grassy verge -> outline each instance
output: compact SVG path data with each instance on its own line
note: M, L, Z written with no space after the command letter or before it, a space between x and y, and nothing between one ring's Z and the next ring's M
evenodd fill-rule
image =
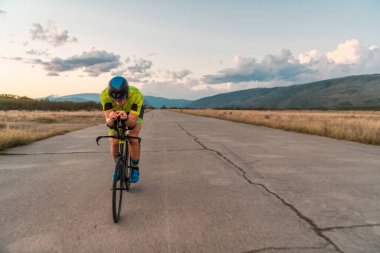
M104 123L104 117L102 111L73 111L75 112L64 111L55 112L49 111L15 111L0 111L0 151L8 148L27 144L39 140L66 133L72 131L77 130L99 124Z
M177 109L173 111L222 119L232 121L275 128L328 137L336 139L346 140L369 144L380 145L380 111L279 111L231 110L215 110L209 109L203 110L181 109Z

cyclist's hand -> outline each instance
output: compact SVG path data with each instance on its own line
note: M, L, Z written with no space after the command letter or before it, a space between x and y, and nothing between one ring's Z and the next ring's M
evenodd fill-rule
M119 115L121 119L126 120L128 117L127 113L124 111L118 111L118 115Z
M109 115L110 118L114 120L116 120L117 119L119 115L118 112L114 111L111 111Z

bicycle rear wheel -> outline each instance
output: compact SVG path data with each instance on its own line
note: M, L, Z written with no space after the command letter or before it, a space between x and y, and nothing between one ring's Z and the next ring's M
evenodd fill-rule
M113 219L116 224L119 221L121 209L122 198L124 182L124 175L122 167L123 166L121 157L120 155L117 159L115 169L115 173L119 173L118 174L120 178L119 180L114 180L113 182L112 195L112 209Z

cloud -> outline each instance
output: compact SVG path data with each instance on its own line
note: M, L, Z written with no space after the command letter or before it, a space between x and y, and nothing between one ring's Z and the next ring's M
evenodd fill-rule
M43 28L41 24L37 23L32 24L32 29L31 27L30 31L32 38L32 40L41 40L47 42L55 47L61 46L66 44L69 43L77 42L78 41L76 37L70 36L69 37L69 32L66 30L61 31L58 27L56 23L54 21L50 21L49 20L47 28Z
M189 70L185 69L184 70L178 71L169 71L167 72L171 79L175 80L177 81L182 80L189 75L193 73Z
M300 54L298 58L299 62L302 64L311 64L320 61L322 57L322 55L319 51L315 50L312 50L305 53Z
M312 70L300 63L298 59L294 58L289 50L285 49L281 49L275 54L270 54L266 56L259 62L254 58L246 58L239 55L235 56L234 60L235 64L235 68L229 68L218 71L218 73L204 76L202 80L206 83L211 84L228 83L226 82L237 83L251 81L258 81L260 82L276 80L282 80L289 81L296 80L299 75L312 72Z
M152 77L153 73L152 69L151 69L153 65L152 61L141 58L133 57L132 58L128 57L127 57L124 62L125 64L114 70L111 74L112 75L121 75L126 76L126 77L129 81L138 82L143 82L145 78L149 78Z
M338 45L334 51L326 53L326 57L330 63L334 63L338 65L350 65L351 70L376 69L380 67L380 52L378 47L374 45L368 47L362 42L356 39L352 39Z
M328 60L335 63L336 64L354 64L359 62L363 54L366 49L360 41L356 40L353 39L345 42L338 45L337 49L335 51L329 52L326 55Z
M300 83L305 83L323 79L326 79L350 75L377 73L380 68L380 49L375 45L367 46L362 42L353 38L337 45L336 49L324 53L316 49L311 50L294 57L290 51L286 49L281 49L275 54L270 54L266 56L260 61L249 57L235 56L234 60L235 66L230 68L223 69L214 74L205 75L201 80L206 84L216 85L215 84L231 83L235 85L242 83L248 83L251 85L261 85L283 86Z
M2 59L9 60L19 61L24 60L22 57L1 57Z
M40 59L35 59L30 62L32 63L42 65L47 71L52 73L56 73L81 69L84 69L84 72L88 73L89 76L93 76L95 77L103 73L108 72L116 68L122 64L120 61L120 56L113 53L108 53L107 51L93 50L89 52L84 52L80 55L75 55L71 57L64 59L58 57L54 58L49 61L43 61Z
M26 53L30 55L43 56L48 56L49 54L46 49L45 51L42 50L38 50L30 49L32 50L27 50Z
M59 76L59 74L55 72L51 72L47 73L47 76Z
M142 58L138 58L140 59L136 59L133 61L133 65L128 67L127 69L129 73L130 73L133 75L138 74L147 73L147 72L152 66L153 65L151 61L149 60L144 59Z
M336 49L332 51L324 53L314 50L299 55L298 60L310 69L314 70L313 74L308 76L311 80L307 79L303 79L304 82L338 77L348 75L367 74L379 72L380 66L380 52L377 46L373 45L371 46L367 46L362 42L353 38L352 40L348 40L343 43L337 45Z
M0 16L3 15L7 14L7 12L6 11L0 10Z
M134 56L126 57L122 65L112 71L110 75L118 75L125 76L129 82L144 84L161 83L182 84L189 85L189 87L193 86L199 83L199 80L188 76L193 73L189 69L184 69L179 71L175 71L158 69L153 69L153 62L150 60Z

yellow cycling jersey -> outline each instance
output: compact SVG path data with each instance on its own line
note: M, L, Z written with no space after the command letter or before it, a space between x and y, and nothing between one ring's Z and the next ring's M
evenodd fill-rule
M128 113L128 112L132 114L139 115L140 115L142 106L143 104L143 95L137 88L133 86L129 86L128 98L127 99L124 105L120 107L109 97L108 92L108 87L101 92L100 97L100 99L102 106L104 112L107 104L107 109L109 109L110 108L109 103L113 104L112 105L111 109L118 110L122 110Z

